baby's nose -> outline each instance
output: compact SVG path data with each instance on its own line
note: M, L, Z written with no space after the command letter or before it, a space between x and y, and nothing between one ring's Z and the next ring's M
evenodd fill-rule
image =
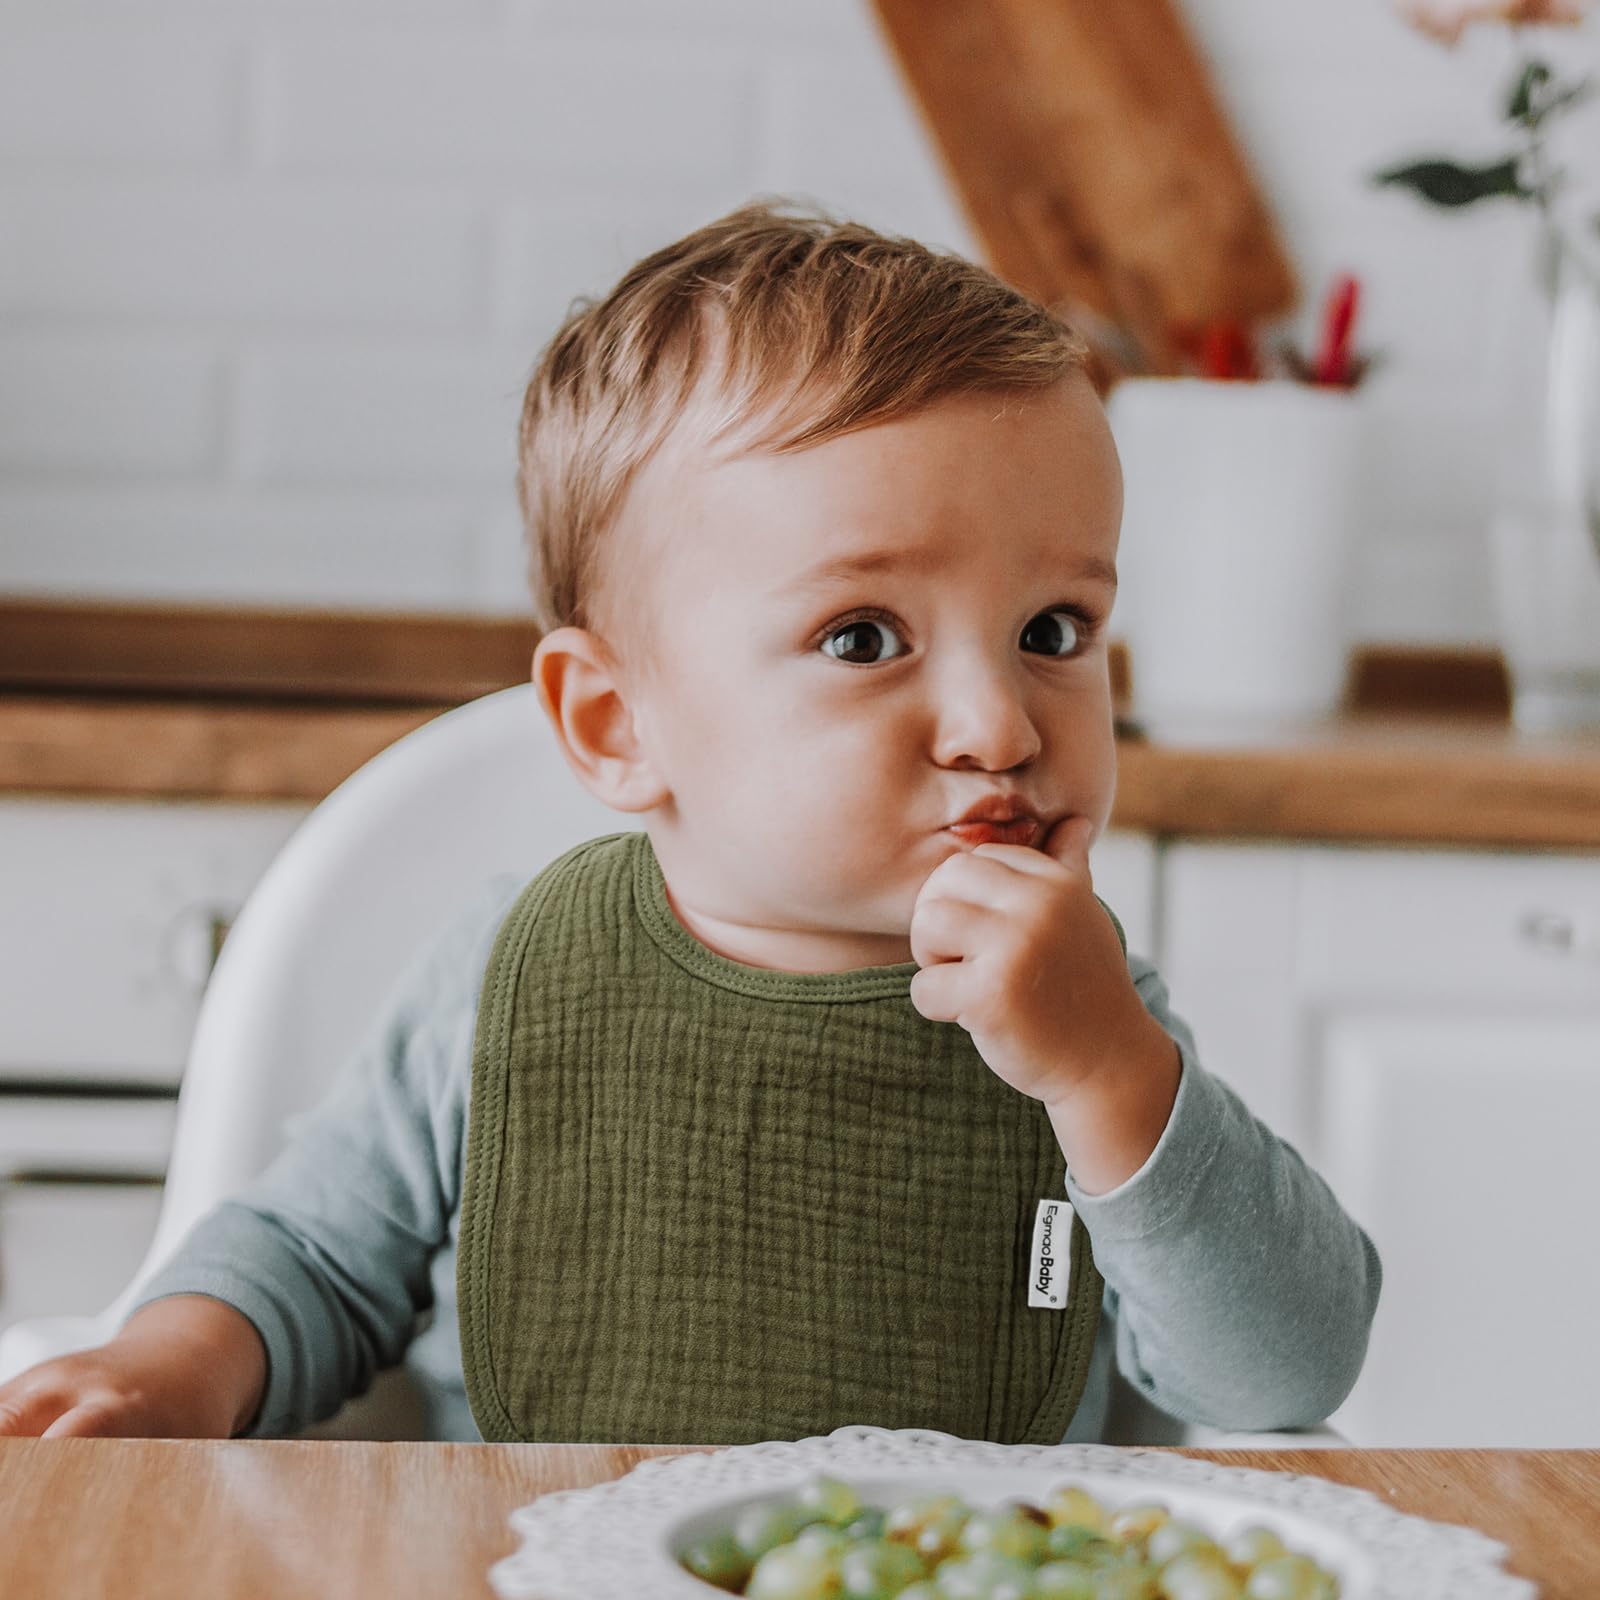
M1005 674L975 672L942 699L937 716L936 755L942 765L977 764L989 770L1002 770L1030 762L1042 749L1042 737L1020 686L1008 680Z

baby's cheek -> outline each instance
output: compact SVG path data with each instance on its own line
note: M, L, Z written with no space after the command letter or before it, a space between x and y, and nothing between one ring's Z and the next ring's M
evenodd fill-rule
M1103 726L1098 724L1091 730L1084 730L1083 736L1074 742L1074 758L1069 764L1069 781L1076 792L1077 808L1102 826L1110 814L1116 787L1116 741L1108 717Z

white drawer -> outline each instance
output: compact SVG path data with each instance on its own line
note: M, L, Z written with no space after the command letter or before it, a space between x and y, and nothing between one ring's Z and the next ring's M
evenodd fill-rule
M159 1184L30 1182L0 1184L0 1331L15 1322L40 1317L98 1314L112 1304L137 1271L153 1238L162 1195Z
M212 923L230 921L265 868L307 812L306 806L9 799L0 800L0 1080L178 1081L209 966Z
M1591 1008L1600 996L1600 855L1356 849L1329 848L1299 852L1296 966L1300 990L1306 998L1447 996L1483 1002L1536 1000Z
M177 1098L24 1094L9 1093L0 1086L0 1182L19 1174L70 1177L161 1179L167 1171L177 1116Z

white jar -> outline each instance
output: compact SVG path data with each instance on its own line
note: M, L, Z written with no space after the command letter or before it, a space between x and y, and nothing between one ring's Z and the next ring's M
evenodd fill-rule
M1365 488L1364 411L1358 390L1293 382L1136 377L1122 380L1110 393L1106 409L1124 469L1125 503L1119 559L1119 595L1111 630L1129 646L1134 714L1149 727L1216 719L1293 720L1331 715L1341 703L1350 639L1350 581L1355 525Z

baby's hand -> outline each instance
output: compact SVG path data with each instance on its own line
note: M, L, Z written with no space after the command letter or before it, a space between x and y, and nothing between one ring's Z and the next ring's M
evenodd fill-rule
M951 856L932 871L919 892L910 927L911 954L923 969L913 976L910 992L914 1006L925 1018L956 1022L968 1031L985 1063L1010 1086L1049 1105L1064 1102L1102 1067L1112 1071L1125 1050L1137 1049L1153 1022L1133 985L1114 925L1093 893L1087 853L1094 829L1090 819L1073 815L1056 824L1040 849L989 842Z
M265 1375L265 1354L253 1326L233 1308L204 1296L173 1296L142 1307L117 1336L105 1344L42 1362L0 1386L0 1435L183 1438L228 1437L253 1416Z

